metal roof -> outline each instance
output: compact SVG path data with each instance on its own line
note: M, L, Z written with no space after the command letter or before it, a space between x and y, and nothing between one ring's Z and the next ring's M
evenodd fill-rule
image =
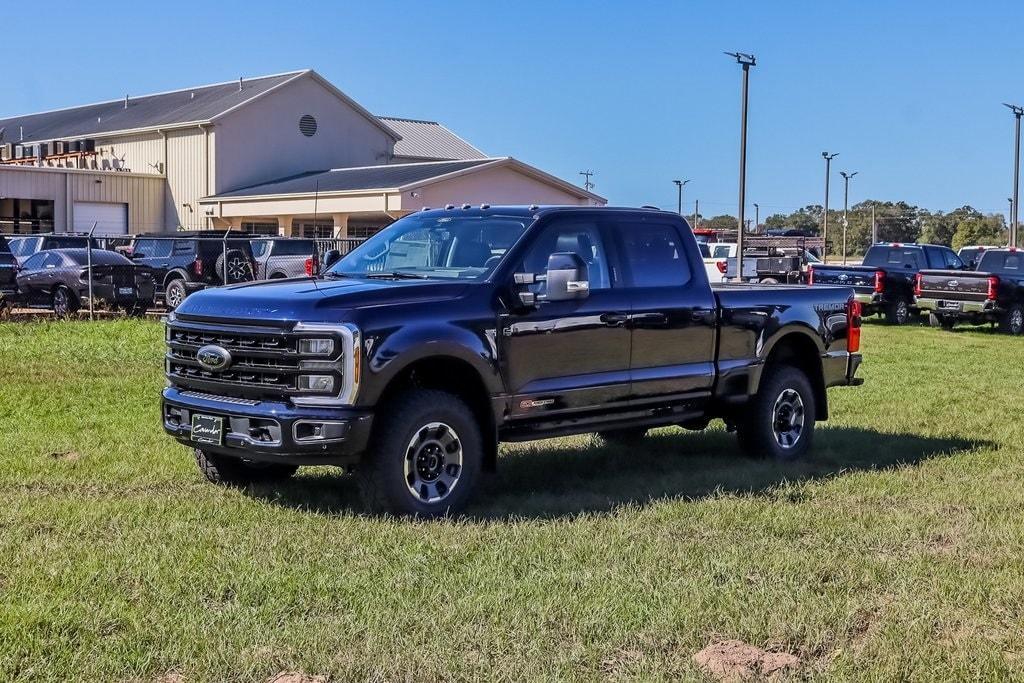
M123 99L1 119L0 127L3 131L2 142L33 142L98 136L106 134L208 122L263 95L271 90L288 82L308 75L321 84L391 136L398 136L387 124L371 114L313 70L303 70L141 96L127 96L127 108Z
M396 157L414 158L426 160L465 160L486 158L485 154L461 138L438 122L385 116L377 117L403 137L395 144L394 153Z
M218 194L216 199L287 194L306 194L365 190L394 189L487 164L494 163L499 159L484 158L469 160L413 163L346 168L311 172Z

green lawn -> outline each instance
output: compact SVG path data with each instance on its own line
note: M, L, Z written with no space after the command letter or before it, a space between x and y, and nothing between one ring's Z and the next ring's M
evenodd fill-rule
M588 436L504 446L499 466L465 519L431 523L368 517L360 509L353 481L332 470L305 469L287 486L224 490L202 482L187 451L163 435L159 425L162 327L153 321L0 324L0 681L153 681L174 672L184 681L264 681L283 669L323 675L333 680L700 679L691 656L712 641L734 639L800 657L800 678L902 680L1021 678L1024 674L1024 473L1021 425L1024 341L980 329L948 332L921 327L891 328L869 323L864 330L864 387L831 390L833 419L819 431L813 460L785 465L746 460L721 427L699 435L669 428L653 433L639 450L601 447Z

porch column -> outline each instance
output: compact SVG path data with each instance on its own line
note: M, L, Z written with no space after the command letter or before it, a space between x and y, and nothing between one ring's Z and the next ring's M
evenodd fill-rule
M334 227L334 237L343 239L348 237L348 224L349 214L334 214L332 215Z
M293 216L289 215L276 216L278 223L278 231L280 236L288 237L292 236L292 226Z

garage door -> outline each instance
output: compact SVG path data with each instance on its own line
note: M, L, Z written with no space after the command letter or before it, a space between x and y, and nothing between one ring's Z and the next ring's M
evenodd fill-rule
M128 205L123 203L87 202L75 202L73 208L73 231L78 232L89 232L95 223L96 229L94 234L101 235L128 234Z

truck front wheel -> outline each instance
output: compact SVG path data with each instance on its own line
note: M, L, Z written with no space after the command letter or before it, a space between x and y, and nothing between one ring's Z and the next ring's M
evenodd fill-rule
M294 475L298 468L292 465L265 463L248 462L239 458L212 453L196 448L194 452L196 463L204 477L210 482L222 485L243 485L255 483L271 483L285 480Z
M788 365L780 365L767 368L758 391L746 407L737 427L740 446L747 454L758 457L770 457L781 462L801 458L810 449L816 420L814 391L806 374L799 369Z
M380 415L371 445L357 471L364 503L374 512L432 518L460 512L471 498L481 467L483 450L481 430L471 410L461 399L447 392L434 390L412 390L398 395Z

